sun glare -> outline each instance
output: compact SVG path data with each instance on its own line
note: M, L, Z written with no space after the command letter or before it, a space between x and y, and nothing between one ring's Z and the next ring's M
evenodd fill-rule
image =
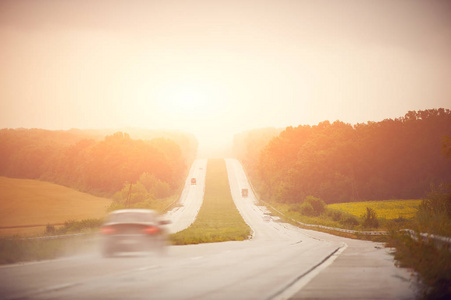
M221 110L222 100L218 95L221 93L210 87L212 86L208 83L188 82L190 83L173 84L164 89L162 89L158 96L161 110L172 115L182 116L185 118L199 118L211 114L213 114Z
M191 86L183 86L177 89L176 89L170 93L167 101L167 105L170 110L183 113L195 113L200 110L200 111L204 112L208 109L209 105L208 97L205 91L199 88Z

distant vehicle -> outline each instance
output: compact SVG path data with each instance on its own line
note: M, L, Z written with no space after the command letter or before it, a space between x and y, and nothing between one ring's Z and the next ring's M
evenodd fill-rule
M267 222L271 221L271 216L268 215L264 215L263 218L264 221Z
M161 220L157 212L146 209L124 209L111 212L102 226L100 230L101 238L101 249L103 257L113 257L116 253L131 252L146 252L155 251L162 254L166 251L168 236L167 230L162 226L170 223L171 221Z
M248 197L248 189L244 188L241 190L241 193L242 197Z
M197 184L196 179L197 178L191 178L191 185L196 185Z

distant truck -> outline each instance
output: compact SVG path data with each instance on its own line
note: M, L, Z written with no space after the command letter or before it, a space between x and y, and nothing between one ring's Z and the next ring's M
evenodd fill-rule
M248 189L247 188L243 188L241 191L242 198L243 197L248 197Z
M191 178L191 185L196 185L197 183L196 178Z

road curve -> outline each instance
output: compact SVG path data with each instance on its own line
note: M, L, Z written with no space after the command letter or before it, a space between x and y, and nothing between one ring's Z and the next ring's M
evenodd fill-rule
M95 253L70 258L29 264L0 267L0 299L253 299L320 298L324 290L331 299L352 298L353 292L349 284L339 293L332 293L345 274L340 274L340 269L351 274L364 274L366 270L371 278L374 269L379 269L373 287L388 281L384 290L377 292L374 288L365 287L370 293L361 293L359 299L410 299L413 295L408 282L400 279L405 277L403 270L394 268L392 259L384 249L374 247L379 245L369 242L355 241L297 228L288 224L276 222L265 214L265 208L257 206L255 197L250 189L249 197L243 198L240 193L241 188L250 186L239 161L228 159L226 163L233 198L240 212L253 231L253 239L242 242L232 242L170 247L166 257L152 256L124 256L106 259ZM367 260L375 265L352 269L353 265L346 265L346 260L352 261L356 250L360 251L358 256L364 266ZM350 276L358 285L361 276ZM182 218L173 217L176 225ZM380 263L381 258L387 263Z
M300 239L305 243L311 243L312 239L321 242L315 244L322 249L329 244L339 248L329 257L325 257L323 261L312 270L294 280L274 298L283 299L289 298L294 299L414 299L417 289L415 282L411 280L414 275L408 270L396 267L393 257L390 253L390 249L385 248L384 244L344 238L320 232L298 228L286 223L275 222L271 219L268 223L259 222L262 218L268 220L265 216L267 209L261 206L256 206L256 200L241 164L235 159L226 159L229 176L229 179L234 200L244 219L254 229L255 241L265 240L275 242ZM239 193L242 188L248 188L251 197L240 199ZM307 256L303 259L313 259Z

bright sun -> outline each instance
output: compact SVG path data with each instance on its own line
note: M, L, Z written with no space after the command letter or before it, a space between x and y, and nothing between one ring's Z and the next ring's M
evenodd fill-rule
M188 113L194 113L200 111L203 113L205 113L209 105L208 96L205 91L199 88L191 86L185 86L175 90L170 93L167 100L167 104L173 112Z
M163 90L159 97L159 101L162 109L168 114L196 118L216 113L221 110L223 100L220 95L220 92L212 88L210 84L204 83L205 84L189 82L171 86Z
M164 121L166 128L174 128L189 132L195 135L199 142L204 145L214 145L223 142L224 138L223 130L230 131L229 126L223 128L224 124L228 122L228 115L229 95L226 88L220 84L216 84L209 80L192 80L178 81L174 80L167 84L161 86L154 96L158 104L156 112L159 114L154 117ZM222 135L217 133L222 131Z

